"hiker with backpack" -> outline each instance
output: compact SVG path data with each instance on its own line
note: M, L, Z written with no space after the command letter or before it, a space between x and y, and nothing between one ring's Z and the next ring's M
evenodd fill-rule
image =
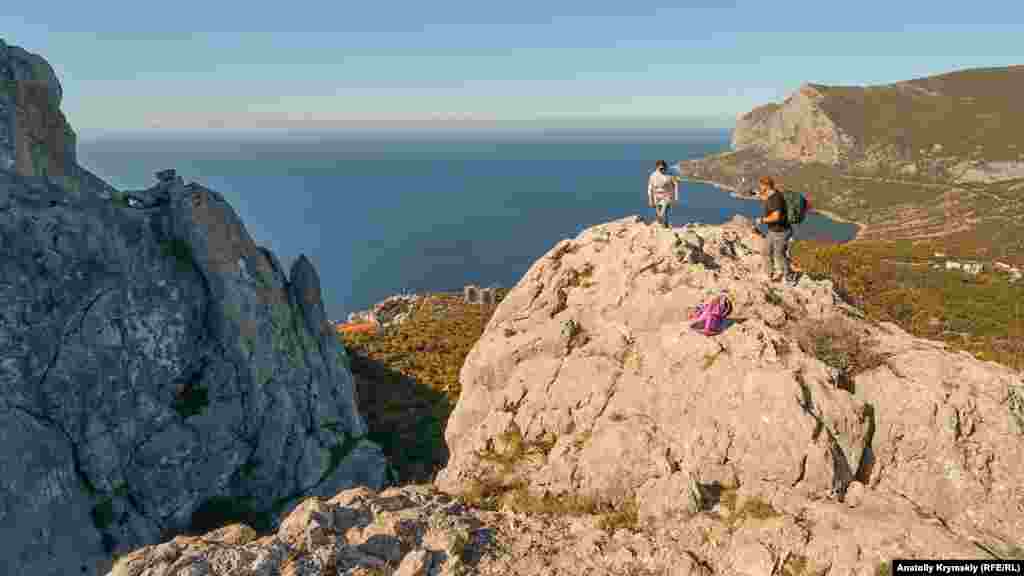
M764 271L771 281L776 282L785 280L790 281L794 280L790 263L789 245L793 235L792 225L802 223L809 205L802 194L795 192L784 193L777 190L774 180L769 176L761 176L759 180L760 196L764 203L764 217L758 218L754 223L766 225L764 253ZM782 268L781 275L775 275L776 268Z
M678 178L668 173L667 163L663 160L657 160L655 170L650 174L647 187L648 207L656 209L656 221L668 229L669 211L672 205L678 201Z

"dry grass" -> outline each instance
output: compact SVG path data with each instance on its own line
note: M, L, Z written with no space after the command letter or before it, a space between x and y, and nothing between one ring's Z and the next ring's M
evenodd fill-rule
M507 509L522 513L565 516L600 515L600 527L610 532L620 529L636 529L638 522L638 505L634 498L627 498L614 504L590 495L578 494L554 495L532 491L527 482L516 474L517 466L530 457L546 457L557 439L554 435L546 435L532 442L524 441L517 427L513 428L498 437L486 450L478 452L477 456L483 461L495 465L492 469L481 471L478 477L466 483L461 497L469 505L488 510Z
M759 520L765 520L783 516L771 504L755 497L747 498L739 502L738 488L722 488L718 496L718 502L729 511L723 519L730 528L735 528L750 519Z
M1017 154L1012 144L1019 143L1019 135L1024 129L1024 103L1016 96L1024 85L1024 66L966 70L884 86L860 87L821 86L825 98L821 104L824 111L846 132L867 146L891 146L905 156L917 158L937 144L941 145L943 154L967 157L975 156L992 160L1017 160Z
M789 554L783 563L781 569L781 576L804 576L811 573L811 563L809 558L805 556L797 554Z
M840 315L825 321L806 321L795 326L792 334L804 352L817 358L830 367L838 371L840 378L838 383L841 387L849 389L856 375L882 365L886 358L875 351L875 343L850 320Z

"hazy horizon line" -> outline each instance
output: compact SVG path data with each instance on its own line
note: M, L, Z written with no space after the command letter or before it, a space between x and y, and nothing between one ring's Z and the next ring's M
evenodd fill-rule
M600 118L594 117L526 120L390 121L369 120L363 121L348 121L315 126L299 125L241 128L216 127L196 128L151 128L102 130L86 129L79 131L79 142L107 139L180 139L184 138L225 139L270 137L303 138L372 137L381 135L430 136L481 134L491 135L592 136L601 133L610 135L636 133L655 135L669 135L684 132L723 132L733 130L734 118L727 123L722 118L710 117L640 118Z

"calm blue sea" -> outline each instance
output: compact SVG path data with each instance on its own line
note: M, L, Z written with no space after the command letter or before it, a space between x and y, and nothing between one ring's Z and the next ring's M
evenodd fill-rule
M422 135L408 134L216 139L107 138L79 144L79 161L119 189L137 189L152 186L156 170L173 167L188 181L197 181L223 194L232 204L257 242L274 250L286 266L304 252L319 269L328 316L337 321L396 292L458 290L467 283L512 287L531 264L559 241L596 224L636 214L651 216L645 202L646 179L656 159L673 161L698 157L728 149L729 132L704 130L680 133L571 133ZM673 222L723 223L735 214L759 215L758 202L737 199L709 185L682 183L680 204L672 214ZM800 231L803 236L845 241L853 238L856 228L813 215Z

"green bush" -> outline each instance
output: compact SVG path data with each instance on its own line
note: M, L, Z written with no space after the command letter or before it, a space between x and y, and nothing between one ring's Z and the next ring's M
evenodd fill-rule
M111 192L111 202L114 206L125 208L129 207L129 203L128 196L124 193L115 190Z
M237 523L242 523L262 534L268 532L273 526L273 516L268 512L257 509L254 505L254 497L214 496L203 501L192 514L190 523L187 532L194 535L200 535L222 527Z
M178 238L174 238L160 243L161 253L166 257L173 258L176 262L179 271L184 273L193 269L193 253L191 245L186 241Z
M182 387L182 388L175 398L172 406L175 411L184 419L200 414L209 404L209 395L207 387L191 384Z
M107 496L94 506L91 512L92 519L95 526L98 530L105 530L113 523L114 515L113 500Z

